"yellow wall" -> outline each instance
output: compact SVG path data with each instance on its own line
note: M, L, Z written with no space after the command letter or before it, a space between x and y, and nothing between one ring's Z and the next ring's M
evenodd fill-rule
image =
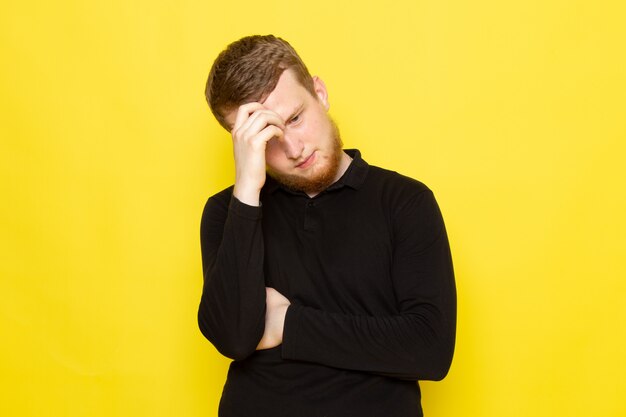
M3 3L0 18L0 234L0 416L214 416L228 363L201 336L194 321L201 288L199 221L205 199L233 180L229 138L211 117L203 97L204 81L213 58L229 41L251 33L276 33L293 42L313 72L322 76L330 90L331 109L348 147L359 147L367 161L422 179L435 191L448 223L458 280L459 320L457 352L450 374L444 382L422 384L427 417L626 416L626 263L626 172L626 11L623 1L529 0L350 2L235 1L24 0Z

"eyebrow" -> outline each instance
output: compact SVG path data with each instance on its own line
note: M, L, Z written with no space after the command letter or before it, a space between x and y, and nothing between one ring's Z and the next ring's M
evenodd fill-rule
M301 104L299 104L290 114L285 120L285 122L288 122L299 113L303 109L304 105L303 103Z

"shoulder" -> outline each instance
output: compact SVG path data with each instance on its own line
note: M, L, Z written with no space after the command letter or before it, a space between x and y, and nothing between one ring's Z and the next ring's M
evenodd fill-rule
M232 185L220 191L209 197L205 205L205 211L209 208L215 207L216 208L218 207L227 208L231 199L233 191L234 186Z
M394 171L372 166L370 172L371 178L370 180L376 190L377 196L383 209L387 215L392 234L397 242L412 241L416 248L422 248L427 247L440 236L445 229L442 216L437 202L431 189L422 182Z
M386 202L397 208L402 206L409 201L426 198L432 196L432 192L427 185L416 179L406 176L394 171L375 166L370 165L367 177L364 186L371 192L375 193L381 200Z
M428 188L425 184L418 180L404 175L392 170L387 169L372 165L369 165L368 179L378 182L382 182L389 185L405 188L410 188L418 191L427 190Z
M415 179L401 174L395 171L383 168L370 164L363 159L358 149L346 149L345 152L353 158L352 164L345 175L346 178L345 183L356 189L363 188L367 190L366 194L371 195L378 196L379 193L388 194L400 193L401 194L407 193L412 194L428 191L428 187L423 183Z
M260 206L250 206L239 201L233 194L234 186L231 186L211 196L206 203L202 215L201 227L203 228L210 223L219 224L223 224L230 213L238 218L242 218L254 221L258 221L261 217L262 212Z
M229 204L231 200L234 186L231 186L209 197L205 204L202 215L202 222L204 223L210 218L221 217L225 218L228 211Z

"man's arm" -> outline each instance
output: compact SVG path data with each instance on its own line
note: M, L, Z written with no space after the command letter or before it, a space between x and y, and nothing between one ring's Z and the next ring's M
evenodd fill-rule
M269 349L281 345L283 338L285 317L290 304L289 300L276 290L273 288L266 288L266 303L265 326L263 336L257 347L257 350Z
M227 190L209 199L203 213L201 225L201 243L204 277L204 285L198 313L198 321L200 329L207 339L225 356L238 360L249 356L255 349L263 333L265 309L265 287L263 271L264 251L261 227L261 208L248 206L240 202Z
M308 361L335 367L368 372L405 379L416 380L420 379L439 380L445 376L449 368L454 350L456 318L456 295L452 265L448 241L442 218L435 200L430 191L426 190L413 198L395 213L392 283L398 306L398 314L385 316L368 316L331 313L301 305L291 305L286 316L282 354L284 359Z
M232 134L236 177L233 195L243 203L253 206L259 206L260 191L266 181L266 168L265 153L267 142L274 138L282 138L285 126L283 121L278 114L265 108L262 104L254 102L243 105L238 109L231 134Z
M209 199L203 213L201 225L201 242L204 277L204 286L198 313L199 328L223 355L235 359L243 359L259 348L267 348L283 339L276 336L279 329L282 336L282 323L270 319L267 333L265 330L265 312L267 292L263 273L264 250L259 201L260 191L265 181L265 145L271 138L282 136L283 122L277 114L267 110L260 103L250 103L240 107L237 112L232 131L236 178L231 197L227 191ZM271 304L286 307L284 301Z

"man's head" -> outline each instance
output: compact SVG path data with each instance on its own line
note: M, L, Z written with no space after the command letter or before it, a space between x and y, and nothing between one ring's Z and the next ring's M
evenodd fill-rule
M206 91L207 101L220 124L231 133L235 142L242 143L234 138L246 137L265 138L265 161L267 173L288 188L303 191L311 195L319 193L339 178L347 169L350 159L342 150L342 144L337 127L328 114L329 103L325 85L320 78L311 76L306 67L295 51L286 41L270 35L246 37L229 45L217 58L211 70L207 83ZM265 136L266 129L271 129L275 136Z
M234 110L244 103L263 101L276 86L282 73L287 69L291 70L300 84L313 95L315 94L312 78L306 66L291 45L283 39L270 35L263 36L256 35L243 38L230 44L216 59L210 71L206 86L205 94L211 110L218 121L225 129L231 131L225 120L225 114Z

